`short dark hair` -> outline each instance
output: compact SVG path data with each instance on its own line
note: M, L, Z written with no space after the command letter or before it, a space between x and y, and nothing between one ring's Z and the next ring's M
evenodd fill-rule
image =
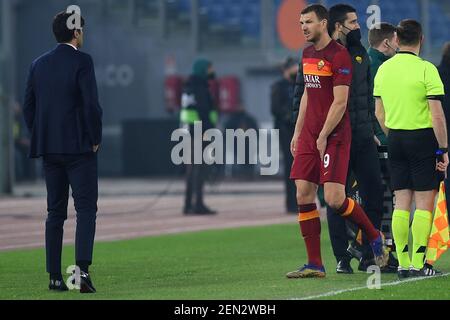
M401 21L397 27L397 34L399 41L399 45L415 45L419 44L422 38L423 33L421 24L417 20L407 19Z
M57 42L59 43L63 43L70 42L74 37L74 33L76 29L70 29L67 25L68 19L73 17L73 13L68 13L64 11L62 11L55 16L53 22L53 32ZM83 17L81 17L81 27L83 27L85 22Z
M347 18L347 14L350 13L356 13L356 9L350 5L346 4L339 4L332 6L329 10L329 16L328 31L331 37L335 30L335 25L338 21L340 24L344 24L344 23Z
M313 12L316 14L320 21L323 20L329 20L329 16L328 11L323 5L317 4L311 4L304 8L301 12L302 15L305 14Z
M381 44L384 39L392 39L396 31L396 27L390 23L382 22L383 23L375 24L369 31L368 37L369 45L372 47L377 47Z

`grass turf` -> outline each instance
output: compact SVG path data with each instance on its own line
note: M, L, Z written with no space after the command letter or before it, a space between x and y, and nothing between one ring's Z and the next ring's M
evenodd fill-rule
M328 292L365 286L368 275L357 271L354 275L338 275L334 272L335 262L332 254L326 225L323 226L322 239L322 252L328 273L326 279L287 280L284 273L296 269L306 258L303 242L299 235L298 227L294 224L261 227L199 232L96 244L94 262L91 274L98 291L96 295L81 295L77 292L59 293L49 292L46 288L48 280L45 270L45 253L44 249L15 251L0 253L0 299L202 299L294 299L320 295ZM450 277L439 278L385 287L381 290L371 290L365 289L329 297L326 299L450 299ZM74 250L73 246L65 246L63 256L63 267L73 264ZM437 267L450 272L450 254L445 254ZM382 283L397 281L396 275L382 275ZM355 261L353 265L356 271L357 266Z

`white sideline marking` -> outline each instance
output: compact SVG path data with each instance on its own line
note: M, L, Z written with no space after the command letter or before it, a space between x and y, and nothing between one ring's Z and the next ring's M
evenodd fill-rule
M359 287L328 292L323 294L312 296L301 298L292 298L288 300L311 300L334 296L345 293L349 292L360 291L358 290L368 289L367 286L362 286L364 287ZM381 283L381 287L394 286L401 284L412 282L414 282L431 279L443 277L446 277L450 275L450 273L445 273L443 274L438 276L430 277L414 278L403 280L398 280L393 282L389 282L382 284Z

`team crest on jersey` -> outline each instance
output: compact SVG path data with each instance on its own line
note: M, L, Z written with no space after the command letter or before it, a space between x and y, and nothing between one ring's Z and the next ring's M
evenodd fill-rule
M326 63L322 60L320 60L317 65L318 70L322 70L324 68L325 64Z
M360 56L356 56L356 58L355 58L358 63L361 64L363 62L363 58Z

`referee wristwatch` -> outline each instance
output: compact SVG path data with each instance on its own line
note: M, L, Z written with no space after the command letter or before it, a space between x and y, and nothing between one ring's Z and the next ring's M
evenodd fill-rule
M448 153L448 147L444 148L440 148L436 151L436 155L440 156L441 155Z

